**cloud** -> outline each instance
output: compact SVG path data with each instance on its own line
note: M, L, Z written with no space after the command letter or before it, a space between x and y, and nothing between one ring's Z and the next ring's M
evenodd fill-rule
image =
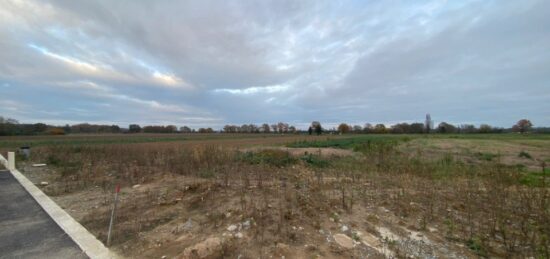
M0 4L0 93L4 99L24 106L8 105L0 110L6 115L41 121L88 121L187 124L219 127L226 123L287 121L297 125L306 125L314 119L333 125L342 121L356 124L421 120L428 111L436 121L485 122L499 126L508 126L523 117L529 117L537 126L550 121L548 83L550 79L550 6L547 1L498 2L477 0L459 1L372 2L356 1L321 2L317 1L228 1L175 2L164 0L151 2L129 1L6 0ZM32 115L33 108L46 112Z
M289 85L274 85L270 86L266 86L250 87L242 89L224 89L226 88L218 89L214 89L213 92L218 93L228 93L238 95L264 94L268 94L280 92L283 92L289 89Z

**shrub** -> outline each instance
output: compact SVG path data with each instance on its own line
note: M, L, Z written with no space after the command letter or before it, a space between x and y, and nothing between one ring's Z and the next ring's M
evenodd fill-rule
M499 156L500 155L489 153L478 152L474 154L479 160L490 161L491 161L495 158Z
M297 159L291 156L289 152L273 149L267 150L262 150L258 152L254 152L250 151L245 153L240 156L240 160L247 162L251 164L266 164L274 166L283 167L291 164L295 164L297 161Z
M521 151L518 156L518 157L523 158L532 159L532 157L529 153L525 151Z

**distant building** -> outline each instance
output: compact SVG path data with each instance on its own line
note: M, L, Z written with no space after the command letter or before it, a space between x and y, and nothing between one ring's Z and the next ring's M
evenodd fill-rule
M425 130L426 133L430 133L434 126L432 125L434 124L432 119L431 118L430 114L428 114L430 113L426 114L425 125L424 124Z

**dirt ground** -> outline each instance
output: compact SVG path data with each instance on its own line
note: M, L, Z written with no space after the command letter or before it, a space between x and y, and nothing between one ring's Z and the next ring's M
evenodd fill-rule
M194 138L185 140L149 141L149 136L140 136L109 144L110 139L93 138L93 145L85 137L62 139L69 142L34 147L30 160L18 162L18 169L100 240L106 242L115 182L122 185L111 249L128 258L422 258L474 258L484 254L505 258L505 248L500 241L501 234L488 232L488 226L498 219L507 227L515 227L515 222L536 222L541 229L546 229L546 220L534 204L520 207L544 193L523 185L493 185L492 170L485 176L486 169L499 168L501 164L512 166L522 165L530 173L540 169L540 161L550 161L550 147L547 140L506 138L498 139L466 139L414 136L387 149L385 145L371 145L375 150L355 148L348 144L349 149L327 148L289 148L282 145L294 142L330 140L324 136L252 136L216 136L211 139ZM517 207L533 209L521 214L513 213ZM469 170L476 170L474 179L463 173ZM463 224L470 217L479 224ZM35 168L32 163L54 163ZM504 205L500 197L507 197L508 206ZM457 163L440 163L447 158ZM503 227L497 226L492 230L501 231ZM52 141L46 138L35 141Z
M292 148L277 146L262 146L260 147L253 147L242 149L244 152L248 151L252 151L254 152L262 150L273 150L273 149L285 151L289 153L294 156L298 156L311 154L318 155L323 157L340 156L338 157L356 155L356 153L351 150L334 148Z
M262 195L253 184L247 191L249 201L244 206L237 188L221 188L201 183L205 180L181 176L165 175L153 182L122 188L112 248L119 253L130 258L223 258L227 256L231 258L379 258L392 257L399 251L414 255L418 258L469 258L473 256L467 248L447 242L438 225L429 225L426 231L418 230L415 218L404 219L383 206L357 206L353 214L345 213L337 205L322 213L330 215L316 220L299 215L287 221L281 230L288 238L283 240L270 236L269 228L273 226L272 218L260 223L262 214L276 214L282 209L281 201L268 197L260 205L253 197ZM102 241L106 239L108 220L113 199L113 191L101 186L95 186L81 191L52 196L56 202ZM53 182L55 173L48 167L33 167L29 164L23 164L22 171L47 193L58 187ZM340 156L353 155L352 151L327 148L301 148L293 149L278 147L296 155L302 155L306 152L329 156L336 155ZM274 194L282 187L273 182L266 183ZM247 206L255 207L257 218L251 217ZM251 245L259 239L266 240L263 246ZM416 204L410 203L412 209ZM266 148L258 147L253 150Z

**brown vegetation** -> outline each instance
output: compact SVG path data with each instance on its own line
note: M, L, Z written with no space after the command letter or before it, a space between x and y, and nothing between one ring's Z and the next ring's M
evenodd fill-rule
M105 240L114 184L121 183L123 187L115 231L114 248L126 256L147 258L165 255L170 257L198 255L206 250L209 258L226 257L254 258L284 255L288 257L382 257L387 256L408 257L450 256L549 257L550 214L547 181L543 172L542 185L530 186L522 183L523 171L491 160L486 163L471 163L457 159L450 153L438 158L425 159L417 152L402 152L399 141L373 140L355 145L354 149L359 155L331 156L289 151L280 148L243 149L242 146L265 144L280 141L269 138L256 138L215 142L184 144L171 142L133 144L44 146L33 150L32 162L46 162L54 172L25 166L25 173L36 181L47 179L52 183L43 189L101 240ZM352 239L352 244L340 233Z

